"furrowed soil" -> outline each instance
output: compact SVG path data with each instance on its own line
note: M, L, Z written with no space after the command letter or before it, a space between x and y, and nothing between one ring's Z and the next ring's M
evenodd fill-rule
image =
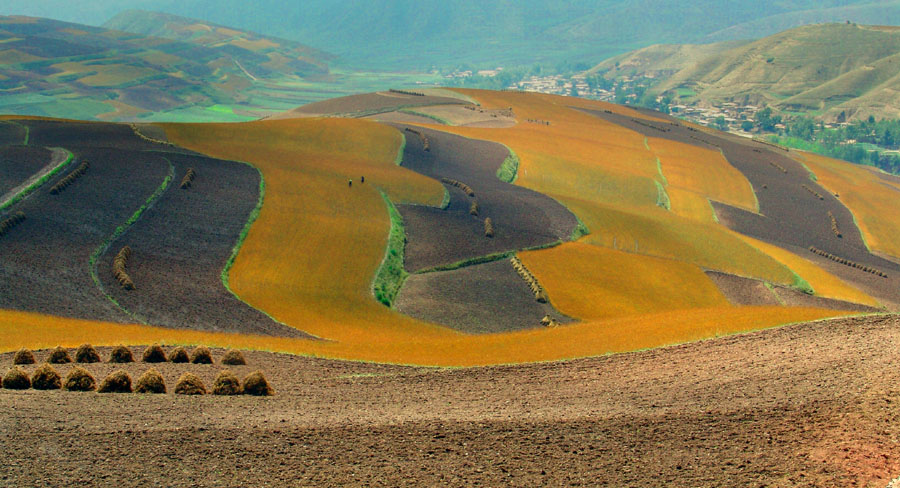
M11 190L25 181L30 177L38 172L51 162L52 154L48 149L38 147L20 146L0 146L0 197L4 196Z
M859 286L881 301L897 303L900 286L900 265L869 252L854 221L853 216L838 198L811 178L809 171L783 151L764 144L724 134L698 130L676 121L664 122L640 120L612 113L584 110L590 113L648 136L663 138L716 150L721 149L726 159L751 182L759 202L759 214L712 201L720 222L739 232L793 250L804 249L806 254L813 256L807 249L812 246L849 260L881 270L889 277L872 279L874 275L846 266L834 269L834 274L849 282ZM834 216L841 238L832 231L829 211Z
M34 120L27 120L33 143L71 150L76 160L23 201L7 210L24 212L28 218L0 239L0 308L38 312L52 315L129 323L140 322L179 328L301 337L310 336L278 323L234 297L223 285L220 275L259 196L259 173L247 165L191 155L184 149L149 143L136 136L128 125ZM126 291L112 278L111 260L125 244L134 250L127 270L137 289ZM83 161L91 162L87 172L58 194L50 194L51 186L72 172ZM124 224L143 206L170 174L172 178L166 190L130 228ZM188 167L194 167L198 174L193 187L183 191L178 186ZM90 257L108 241L110 245L97 261L96 272L102 288L92 280ZM109 242L117 230L126 232L117 240Z
M435 96L418 96L389 92L377 92L337 98L308 104L273 117L277 119L339 114L347 116L365 116L385 112L390 112L404 108L422 106L446 104L465 104L468 103L458 98Z
M94 364L85 366L98 380L120 366L134 378L153 366L162 373L170 393L163 395L111 394L0 390L0 446L5 454L2 483L16 486L164 484L168 486L274 485L313 486L367 485L386 486L767 486L884 486L900 472L900 393L895 351L900 344L900 317L884 315L805 324L647 351L565 362L459 369L432 369L334 361L246 351L248 366L230 367L239 377L261 368L276 391L275 397L180 397L172 394L175 378L186 370L197 374L209 388L220 368L221 350L214 351L215 365ZM0 355L4 371L11 363L12 353ZM71 366L58 367L63 376Z
M408 239L405 258L405 269L412 272L499 252L509 251L550 244L568 238L577 224L574 215L556 201L535 191L503 182L497 178L496 171L509 153L505 147L499 144L471 139L420 127L414 129L426 135L431 149L425 152L422 140L415 134L405 131L405 126L397 126L407 136L402 165L421 174L440 180L446 178L459 181L471 187L475 194L472 198L456 187L445 184L450 194L450 203L446 209L414 205L399 205L398 209L403 217ZM491 218L494 229L494 237L485 237L484 218ZM476 199L479 207L477 216L470 215L470 205Z

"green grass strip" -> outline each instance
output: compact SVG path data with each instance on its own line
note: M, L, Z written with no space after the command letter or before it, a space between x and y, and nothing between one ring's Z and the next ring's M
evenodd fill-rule
M540 245L528 247L523 249L506 251L494 253L467 259L444 265L441 265L417 271L415 274L422 274L454 270L470 266L492 262L510 257L519 252L546 249L558 246L562 244L563 240L558 240L552 242Z
M400 112L408 114L422 117L430 119L435 121L442 125L453 126L454 124L447 120L437 116L430 114L409 109L401 109Z
M405 231L401 215L385 193L380 193L386 205L391 223L388 238L387 247L384 258L375 275L373 282L373 294L378 301L391 308L406 279L409 275L404 268L404 255L406 240Z
M0 206L0 212L18 203L36 190L52 178L61 171L74 160L74 156L70 151L63 149L67 154L67 158L61 163L55 167L49 172L17 194L12 198Z
M515 153L511 148L507 147L509 153L508 155L498 169L495 175L502 181L512 184L515 182L518 176L518 170L520 162L519 159Z
M107 251L111 244L124 234L125 234L130 227L139 220L143 213L155 203L163 194L168 188L174 176L174 172L175 168L171 161L167 160L169 167L167 175L151 196L147 198L143 205L134 212L125 223L117 227L114 232L103 241L91 254L89 260L89 269L92 280L104 296L125 314L143 324L147 323L145 320L123 307L119 302L107 292L99 278L97 271L97 262L100 256Z
M403 132L400 132L401 138L401 143L398 150L398 153L395 159L394 164L397 166L401 166L403 161L403 157L405 149L407 143L405 135Z
M582 237L590 234L590 230L578 216L573 213L571 214L576 217L577 224L575 228L574 228L570 237L570 241L576 241Z
M656 201L657 206L664 208L667 210L671 210L671 203L669 197L663 184L656 180L653 180L657 188L658 192L657 203Z
M254 166L248 165L258 172L259 178L259 194L256 206L251 212L244 226L220 275L224 287L234 296L240 300L236 293L230 288L229 277L230 270L233 266L239 252L253 224L257 219L260 213L265 197L265 181L261 171Z

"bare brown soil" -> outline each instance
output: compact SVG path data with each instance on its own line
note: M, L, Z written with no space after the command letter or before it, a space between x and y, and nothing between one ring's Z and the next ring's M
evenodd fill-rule
M90 169L58 195L50 195L49 187L67 174L66 170L8 211L23 211L28 218L0 240L0 307L62 316L125 322L145 321L157 325L208 330L299 336L303 334L272 319L239 301L224 288L219 276L258 198L259 173L246 165L189 155L185 150L142 141L126 124L97 124L28 120L33 141L52 147L67 147L79 161L90 160ZM103 286L98 288L91 277L89 257L146 202L171 171L173 179L165 193L97 261L97 275ZM134 251L127 270L137 288L126 292L112 278L110 258L127 243ZM180 190L178 183L188 167L195 167L199 174L190 190ZM114 304L104 293L114 295L119 305Z
M378 92L341 97L313 103L299 107L275 116L274 118L289 118L328 115L359 116L371 115L376 113L389 112L404 108L422 106L445 104L463 104L467 102L456 98L433 96L414 96L388 92Z
M744 234L770 242L785 248L804 249L814 246L841 257L882 270L890 276L873 282L865 272L846 266L834 272L841 278L856 285L867 286L873 296L887 302L900 301L900 265L868 252L850 212L837 198L810 178L808 171L784 152L767 145L723 133L714 134L693 130L672 118L670 123L642 121L638 124L630 117L595 111L586 111L595 115L646 135L664 138L716 150L720 149L731 164L745 175L753 187L759 202L759 215L716 202L713 205L722 223ZM842 233L840 238L833 233L828 212L832 212ZM803 186L821 195L821 199ZM668 117L658 113L657 117Z
M0 147L0 196L4 195L49 164L51 160L51 152L44 148L38 147L9 145Z
M26 131L24 126L11 121L0 121L0 145L20 145L25 143Z
M562 323L571 321L555 310L551 305L537 302L529 287L513 268L507 258L494 262L471 266L451 271L416 274L409 276L395 302L396 309L404 314L427 321L437 323L468 333L490 333L543 327L540 322L545 315L550 315Z
M706 486L883 487L900 472L900 371L896 367L896 351L900 341L900 317L885 316L812 323L648 351L557 363L447 370L342 362L247 351L248 366L230 367L239 377L261 368L277 392L274 397L182 397L171 394L176 376L190 370L210 386L220 368L221 351L214 351L216 365L158 364L84 365L96 378L122 366L134 378L153 365L163 373L170 393L163 395L112 394L0 390L0 446L5 454L1 482L13 486L105 485L230 486L473 486ZM0 356L4 368L11 365L12 353Z
M732 275L714 271L705 272L717 285L733 305L783 305L797 307L806 307L853 311L870 313L881 311L873 307L811 295L795 289L776 285L769 285L759 280Z
M509 152L504 146L491 142L474 140L429 129L416 128L428 137L430 151L424 151L422 140L407 132L402 166L436 179L448 178L462 182L472 188L479 205L479 216L472 216L469 211L473 198L456 188L445 184L450 192L450 205L445 209L412 205L399 205L398 209L403 217L408 239L405 268L412 272L490 254L544 245L569 238L577 223L575 217L563 206L551 198L528 189L502 182L495 173ZM492 218L495 231L493 238L485 237L484 218Z

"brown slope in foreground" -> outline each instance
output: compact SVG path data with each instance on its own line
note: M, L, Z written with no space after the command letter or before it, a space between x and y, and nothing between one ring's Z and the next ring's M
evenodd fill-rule
M562 485L585 486L883 486L900 472L900 372L895 364L900 337L900 316L881 316L805 324L648 351L567 362L466 369L443 370L332 361L258 352L246 353L249 366L234 369L240 375L262 367L278 393L273 398L109 395L0 390L0 447L5 453L3 482L13 485L64 485L87 479L104 484L165 484L169 486L259 485L510 486ZM211 385L219 366L163 364L159 367L171 391L175 376L190 370ZM140 363L123 366L135 377L150 367ZM95 376L105 375L110 365L87 365ZM4 371L11 363L12 353L0 355Z

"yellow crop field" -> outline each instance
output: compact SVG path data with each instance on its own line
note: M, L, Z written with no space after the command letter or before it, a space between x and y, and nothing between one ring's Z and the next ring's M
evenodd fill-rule
M679 188L703 195L716 201L758 213L758 203L751 184L744 175L730 164L720 151L715 151L691 145L659 138L648 138L648 146L660 159L662 169L669 186ZM673 211L677 210L673 202Z
M879 302L867 294L848 284L823 269L811 261L779 247L747 236L739 235L742 239L789 267L813 287L815 294L819 296L872 306L879 307Z
M900 258L900 215L897 211L900 194L897 187L892 186L875 173L863 167L811 153L792 151L793 155L802 161L816 176L820 184L833 193L837 193L840 199L852 212L867 244L871 250Z
M676 214L683 217L704 223L712 224L716 222L716 218L714 210L710 201L706 196L691 191L676 187L670 186L665 188L671 203L671 211Z
M567 243L551 249L518 253L520 258L526 266L538 279L549 295L554 306L562 313L585 320L604 319L687 309L728 306L729 302L716 286L698 266L674 260L645 256L579 243Z
M386 334L374 341L334 342L216 333L80 320L0 309L0 351L10 351L23 347L39 349L61 345L72 348L86 341L99 346L120 344L141 345L157 342L163 344L205 344L215 347L255 349L304 355L380 362L438 366L474 366L569 359L645 349L762 329L779 325L847 315L833 310L775 307L733 307L729 306L650 314L590 322L561 327L482 336L455 335L441 338L425 335L419 338Z
M444 336L456 334L451 330L420 324L377 303L372 295L371 281L384 255L390 223L379 189L386 191L393 201L439 205L444 195L440 183L393 164L402 138L398 130L370 122L345 119L257 121L243 124L208 124L164 125L169 140L213 156L250 162L262 171L266 184L265 203L230 273L232 289L244 300L283 322L322 337L338 340L363 339L374 340L388 333ZM366 184L358 183L361 176L366 176ZM357 183L348 188L348 178Z

